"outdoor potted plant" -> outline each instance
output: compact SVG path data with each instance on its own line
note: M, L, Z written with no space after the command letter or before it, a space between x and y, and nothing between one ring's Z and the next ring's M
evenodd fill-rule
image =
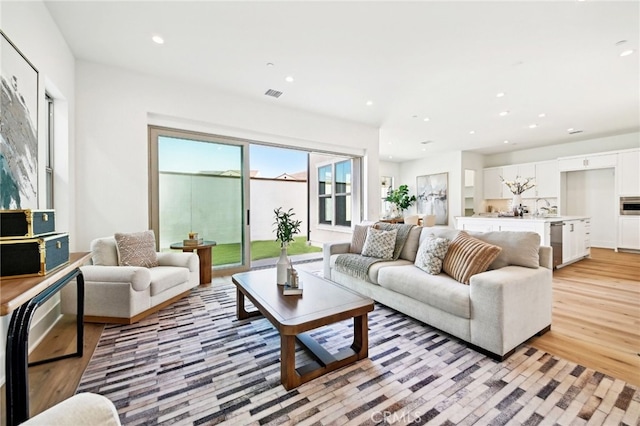
M409 190L407 185L400 185L396 190L390 188L386 197L385 201L392 203L397 211L397 217L403 217L403 212L416 202L416 196L414 195L408 196Z
M294 235L300 232L300 226L302 222L293 218L295 215L292 208L287 211L285 211L280 207L274 210L275 218L275 223L276 241L280 243L281 253L276 265L277 273L277 285L283 285L286 283L287 275L287 270L289 263L287 255L287 248L290 243L294 242Z

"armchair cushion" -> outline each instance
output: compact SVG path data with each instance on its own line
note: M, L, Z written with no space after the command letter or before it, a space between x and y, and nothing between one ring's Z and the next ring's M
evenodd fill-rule
M158 266L149 270L151 275L151 296L154 296L163 292L164 291L177 286L184 282L189 282L189 270L186 268L167 266Z
M92 255L92 265L111 266L118 266L118 259L116 243L114 237L107 237L103 238L100 238L93 240L90 247Z

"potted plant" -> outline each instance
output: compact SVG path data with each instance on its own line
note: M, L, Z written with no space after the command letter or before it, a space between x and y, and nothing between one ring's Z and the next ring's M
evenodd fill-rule
M283 285L286 283L287 273L287 268L289 264L287 256L287 248L290 243L294 242L294 235L300 232L301 221L294 219L295 213L291 207L287 212L280 207L274 210L275 218L275 223L276 241L280 243L281 251L280 256L276 264L277 268L277 285Z
M408 196L409 190L407 185L400 185L396 190L390 188L386 197L385 200L393 204L396 208L398 212L398 217L403 217L403 212L416 202L416 196L414 195Z

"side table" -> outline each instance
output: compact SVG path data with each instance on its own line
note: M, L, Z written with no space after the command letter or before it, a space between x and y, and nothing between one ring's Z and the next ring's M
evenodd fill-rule
M171 249L178 249L184 252L191 252L196 251L199 258L200 270L200 285L204 284L211 283L212 279L212 247L218 244L214 241L203 241L203 243L198 245L192 246L191 245L185 246L182 242L172 243L170 246Z

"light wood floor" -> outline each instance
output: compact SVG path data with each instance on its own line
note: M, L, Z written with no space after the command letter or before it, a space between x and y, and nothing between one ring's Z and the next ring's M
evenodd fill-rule
M528 341L532 346L631 383L640 387L640 254L618 253L604 249L592 249L592 258L583 260L554 272L554 297L552 329L544 335ZM103 326L95 324L85 324L85 353L83 359L73 358L29 368L30 396L30 409L32 416L74 394L80 379L98 342ZM75 347L75 324L72 319L65 319L31 355L30 360L39 359L73 351ZM313 264L306 264L303 269L314 269ZM0 416L3 425L5 421L4 416Z

